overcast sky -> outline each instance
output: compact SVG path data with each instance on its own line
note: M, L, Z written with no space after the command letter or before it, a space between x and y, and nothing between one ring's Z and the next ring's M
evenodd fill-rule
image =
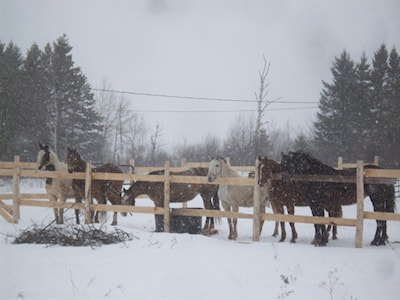
M0 42L7 43L12 41L20 47L24 54L34 41L42 48L65 33L73 47L72 53L75 64L81 68L93 88L101 88L105 79L115 90L184 96L255 100L255 93L259 88L258 72L263 66L263 54L270 64L268 99L280 98L283 102L292 101L300 103L277 103L270 106L264 120L278 127L288 124L296 131L309 127L315 118L323 80L330 81L332 61L345 49L350 52L352 58L358 61L364 50L370 60L381 44L385 43L390 50L394 46L400 52L400 0L316 1L186 0L115 0L111 1L99 0L36 0L32 1L12 0L0 0ZM183 141L200 142L208 133L223 138L239 113L235 112L182 113L144 112L143 117L153 128L158 121L161 125L164 142L172 145ZM130 104L127 109L159 111L227 111L256 110L256 104L249 102L227 102L124 95ZM241 112L246 118L256 113Z

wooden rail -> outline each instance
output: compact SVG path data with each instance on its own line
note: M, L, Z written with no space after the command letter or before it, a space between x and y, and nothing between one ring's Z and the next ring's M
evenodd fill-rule
M17 223L20 217L18 208L22 205L29 206L85 210L85 221L89 222L89 212L94 210L101 211L113 211L120 212L158 214L164 215L164 231L169 232L170 211L169 206L170 184L173 183L222 184L251 186L255 189L253 213L238 213L215 210L203 210L183 208L174 210L174 215L222 217L253 219L253 240L258 241L260 237L259 228L260 221L278 221L317 224L331 224L343 226L356 226L355 247L362 247L363 219L400 221L400 214L373 212L365 212L363 207L364 195L364 182L393 184L396 178L400 178L400 170L365 169L362 161L357 162L357 172L355 177L341 176L295 176L295 180L327 182L342 182L355 183L357 190L357 217L353 219L320 217L263 213L259 211L260 196L259 187L257 183L259 175L257 166L243 167L236 167L235 170L248 171L255 171L255 178L220 178L212 183L208 183L207 177L170 175L170 172L186 169L192 167L208 167L208 163L185 163L179 168L171 168L168 160L163 168L135 168L135 175L127 172L123 174L107 173L91 173L91 164L87 164L87 171L83 173L68 173L37 170L37 163L22 163L17 156L14 162L0 162L0 176L13 177L13 194L0 194L0 215L9 222ZM92 204L90 198L91 180L114 180L131 181L138 180L156 182L164 182L164 208L157 208L133 206ZM47 201L47 194L21 194L19 190L20 177L39 178L68 178L85 180L85 199L84 203L65 202L65 203ZM144 175L136 172L143 172L150 169L155 170L165 170L164 175ZM7 204L10 200L12 204Z

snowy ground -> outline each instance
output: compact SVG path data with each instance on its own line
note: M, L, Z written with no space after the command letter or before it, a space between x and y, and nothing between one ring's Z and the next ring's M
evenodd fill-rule
M10 236L34 224L46 224L52 220L52 210L47 208L21 207L21 222L17 225L10 224L0 217L0 299L91 299L108 298L131 299L327 299L399 299L400 273L400 222L389 222L388 229L391 243L383 247L369 247L375 230L375 221L365 221L364 226L364 245L362 249L354 249L355 227L339 227L339 240L329 242L328 247L315 247L310 245L313 235L313 226L309 224L297 224L299 238L296 244L278 242L278 238L271 237L274 222L265 222L261 242L252 242L252 221L239 219L239 238L235 242L227 240L228 230L225 218L219 226L219 234L209 237L198 235L154 233L154 215L138 214L124 218L118 215L119 228L134 235L135 239L126 243L106 246L98 248L49 246L28 244L14 245ZM21 192L43 193L45 189L34 184L22 184ZM344 207L344 217L355 217L356 206ZM190 207L202 207L202 201L198 198L188 203ZM310 215L309 208L297 208L297 214ZM138 205L153 205L149 199L139 199ZM0 193L8 192L11 187L1 186ZM372 210L370 201L365 199L366 210ZM112 230L110 213L106 229ZM73 224L73 212L68 211L67 215Z

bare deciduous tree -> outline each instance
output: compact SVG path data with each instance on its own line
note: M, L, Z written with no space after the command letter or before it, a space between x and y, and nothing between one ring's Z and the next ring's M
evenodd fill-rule
M267 141L262 140L267 138L266 131L264 127L267 123L264 119L265 112L269 105L279 100L281 98L278 98L271 100L267 98L269 93L268 91L269 83L267 80L270 68L270 63L268 63L264 55L263 56L264 64L263 69L259 71L260 88L258 94L256 92L255 94L257 102L257 117L255 126L254 143L254 155L255 157L261 153L265 153L266 149L262 148L266 147Z

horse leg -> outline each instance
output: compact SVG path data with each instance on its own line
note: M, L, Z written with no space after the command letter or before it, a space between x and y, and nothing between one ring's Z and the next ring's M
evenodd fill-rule
M387 224L386 226L386 221L383 221L377 220L377 227L374 239L373 240L371 243L371 245L379 246L384 245L386 244L387 236L386 230Z
M58 212L58 208L54 206L53 211L56 224L61 224L60 221ZM56 195L52 194L48 194L49 201L56 203L57 203L57 199Z
M234 239L234 230L233 226L232 219L228 217L227 220L229 228L229 234L228 239L230 240ZM222 204L224 211L232 212L231 211L231 207L228 203L224 202L222 202Z
M63 224L64 220L63 214L64 210L62 206L60 209L59 207L58 213L60 224ZM66 198L67 198L65 194L62 194L60 197L60 201L58 202L64 203L66 202Z
M80 210L76 209L75 208L76 223L77 224L79 225L80 223L79 214L80 216ZM81 199L75 199L75 203L81 203Z
M326 229L324 224L316 224L314 225L315 229L315 236L313 241L311 242L316 246L324 246L327 244L327 240ZM311 208L313 216L324 216L324 210L321 205L312 205Z
M343 218L343 213L342 206L340 205L336 205L338 206L335 206L333 217ZM333 240L337 240L337 225L332 225L332 238ZM329 226L331 226L330 224L328 227L328 235L329 233ZM330 212L329 215L330 216L331 216Z
M279 223L277 220L275 223L275 226L272 236L275 237L279 234ZM271 202L271 207L274 214L277 214L278 212L276 210L274 202Z
M214 221L213 220L212 218L207 216L206 219L204 226L202 230L202 234L205 235L209 235L209 234L211 230L211 222L210 220ZM211 198L207 195L201 194L201 195L203 199L204 208L207 209L213 209L211 201ZM212 225L214 225L213 223L212 221Z
M298 236L296 231L294 222L290 222L290 225L292 233L292 238L290 242L292 243L296 243L296 240ZM289 205L287 205L288 214L293 215L294 215L295 209L293 204Z
M285 222L280 222L281 230L281 239L278 241L281 242L285 241L286 237ZM272 206L274 207L275 205L275 209L274 213L279 214L284 214L284 206L279 204L279 205L276 204Z
M233 232L232 239L235 240L237 239L238 235L237 229L237 225L238 219L237 218L233 218ZM236 213L238 213L239 209L239 206L235 203L232 208L232 211Z

